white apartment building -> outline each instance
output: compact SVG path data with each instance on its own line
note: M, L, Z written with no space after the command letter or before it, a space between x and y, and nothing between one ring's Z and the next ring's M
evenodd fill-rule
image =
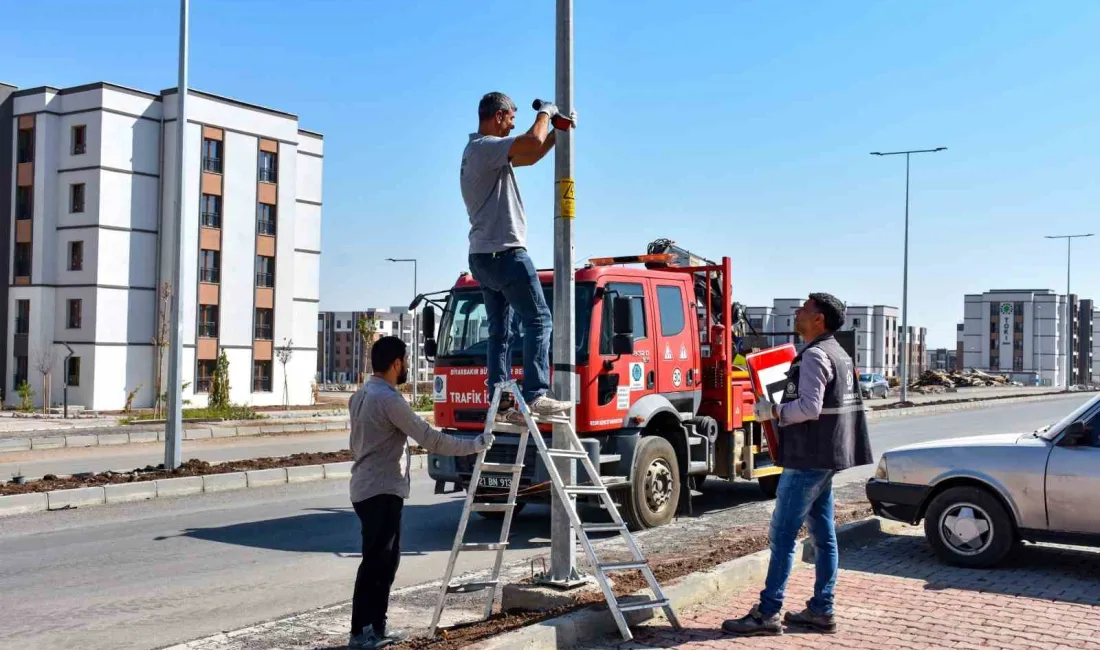
M1076 303L1075 298L1068 301L1066 296L1049 290L993 290L982 294L966 295L964 301L963 366L1008 375L1015 380L1030 384L1038 378L1043 385L1063 385L1066 377L1066 340L1065 327L1068 304Z
M846 305L846 322L842 329L855 331L856 364L860 372L881 374L885 377L894 377L900 373L899 318L899 311L896 307L884 305Z
M1091 383L1100 383L1100 309L1094 309L1092 312L1092 319L1094 335L1092 346L1092 360L1091 362L1092 372Z
M67 379L70 403L100 410L122 409L129 391L138 388L134 407L152 406L159 367L167 361L155 342L161 329L158 295L170 280L175 251L182 251L181 301L184 398L202 406L217 357L226 352L233 403L270 406L284 402L284 368L278 360L277 347L289 350L285 388L290 404L309 404L316 360L316 326L319 279L323 136L300 129L297 116L200 91L189 91L181 241L173 241L170 224L176 217L176 88L153 94L103 82L63 89L40 87L13 92L14 124L20 142L10 162L15 191L10 205L12 257L8 311L6 403L17 401L16 386L24 378L41 393L36 360L51 351L58 356L53 395L56 402ZM60 361L71 347L72 360Z

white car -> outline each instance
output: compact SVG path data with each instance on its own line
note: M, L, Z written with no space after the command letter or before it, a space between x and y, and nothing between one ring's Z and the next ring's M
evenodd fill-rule
M906 446L885 452L865 489L875 514L915 525L924 520L925 535L938 556L947 563L961 566L982 567L999 563L1020 540L1100 546L1100 396L1096 396L1053 425L1028 433L1009 433L937 441Z

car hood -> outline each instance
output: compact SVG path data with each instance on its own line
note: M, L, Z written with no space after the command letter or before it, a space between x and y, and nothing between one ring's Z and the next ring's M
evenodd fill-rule
M986 435L944 439L907 445L893 449L891 452L902 452L910 450L920 450L944 448L973 447L997 447L1014 446L1022 439L1033 435L1029 433L1003 433Z

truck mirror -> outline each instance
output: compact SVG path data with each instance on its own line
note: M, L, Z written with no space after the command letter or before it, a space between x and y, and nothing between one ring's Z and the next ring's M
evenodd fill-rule
M424 343L424 351L425 357L433 362L437 354L438 344L434 339L426 339Z
M633 301L630 297L616 296L613 300L613 333L616 335L624 335L629 337L633 342Z
M436 316L434 307L431 305L427 305L424 309L422 318L423 322L423 333L426 339L434 339L435 333L435 318Z
M634 351L634 340L632 334L617 334L613 336L612 343L612 353L619 356L626 355L632 355Z

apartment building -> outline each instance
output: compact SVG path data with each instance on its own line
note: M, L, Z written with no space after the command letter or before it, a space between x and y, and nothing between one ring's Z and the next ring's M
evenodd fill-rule
M1075 312L1077 316L1077 323L1075 344L1077 348L1076 371L1076 384L1089 384L1094 381L1093 368L1095 361L1094 347L1096 343L1094 318L1095 304L1092 299L1080 299Z
M1100 309L1094 308L1091 315L1091 319L1093 328L1092 355L1092 374L1090 382L1094 384L1100 384L1100 339L1097 335L1100 331Z
M151 93L102 82L70 88L37 87L11 93L17 148L10 160L14 191L10 203L12 256L6 344L5 400L10 404L20 381L41 384L40 361L55 357L54 396L68 383L70 403L101 410L122 408L130 391L137 389L134 406L149 406L167 358L156 342L164 331L162 292L169 286L175 252L182 251L181 303L184 399L204 405L217 358L223 351L229 362L230 399L237 403L260 405L309 403L315 364L322 187L323 137L300 128L297 116L205 92L189 91L180 241L174 241L170 225L176 217L177 115L176 88ZM277 358L280 347L289 358L284 368Z
M373 318L375 323L375 339L385 336L397 336L409 346L409 364L414 363L412 348L414 334L414 314L406 307L395 306L385 310L371 308L363 311L326 311L318 313L317 342L319 351L316 368L318 377L322 383L357 383L360 372L371 374L372 369L357 326L361 317ZM423 352L424 332L419 333L419 382L432 381L433 364L425 358Z
M955 349L941 348L930 350L928 368L932 370L950 372L957 369L957 353Z
M17 132L14 116L14 99L11 95L19 89L11 84L0 83L0 216L0 268L9 269L11 261L11 231L13 221L6 212L13 206L15 181L13 168L17 159L16 144ZM8 377L10 348L6 336L0 336L0 378ZM8 324L9 282L0 282L0 323ZM0 379L0 402L8 397L8 391L4 382Z
M909 348L908 371L910 381L915 379L928 368L927 329L923 327L909 326L905 344ZM899 354L898 372L901 373L902 357L905 348L901 346ZM896 330L900 347L903 328L899 326Z
M1089 364L1082 356L1093 349L1095 339L1092 328L1082 326L1082 322L1091 322L1092 301L1078 301L1077 296L1058 294L1051 290L1008 289L964 296L963 366L1007 375L1017 381L1047 385L1064 385L1068 370L1070 384L1085 383ZM1067 350L1072 352L1067 363Z
M884 305L846 305L846 322L843 329L855 331L856 365L862 373L880 373L885 377L894 377L900 373L899 318L899 311L896 307Z

